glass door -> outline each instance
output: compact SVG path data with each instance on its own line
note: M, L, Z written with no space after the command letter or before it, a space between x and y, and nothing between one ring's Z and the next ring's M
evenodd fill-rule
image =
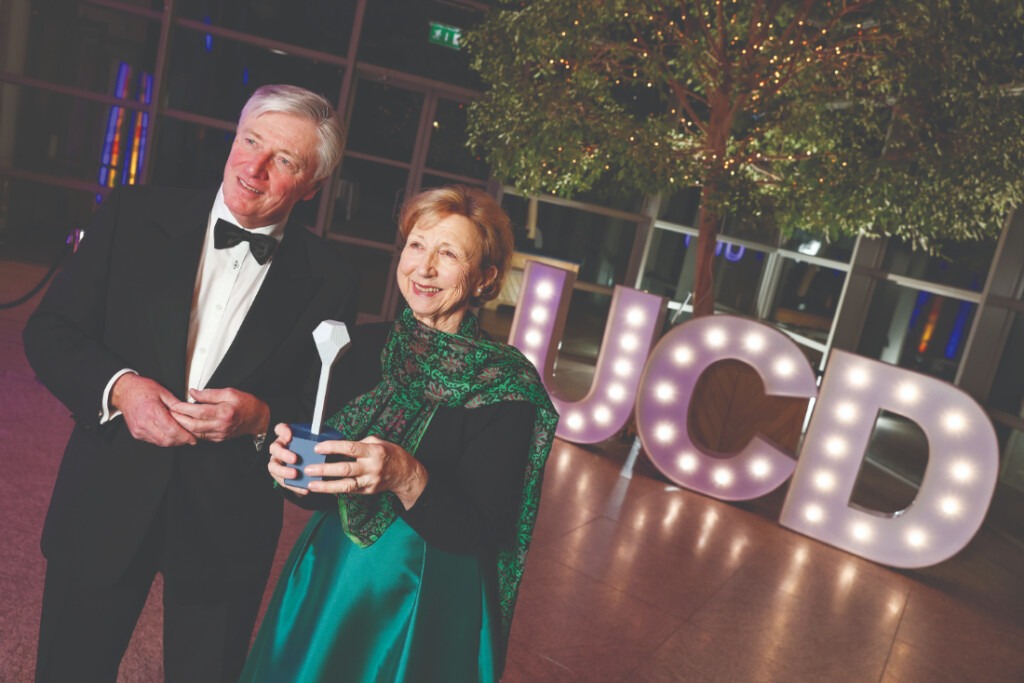
M465 145L466 108L468 99L442 89L423 84L360 72L356 82L345 154L333 186L328 221L328 237L343 244L343 250L361 275L360 316L362 320L379 320L392 318L401 299L393 281L400 245L397 227L398 213L405 198L421 188L457 183L485 186L488 171L482 160L471 154Z

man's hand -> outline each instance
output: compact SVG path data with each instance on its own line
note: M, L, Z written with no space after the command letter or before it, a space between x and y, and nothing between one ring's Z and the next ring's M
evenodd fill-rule
M196 444L196 437L172 415L170 408L181 402L165 388L153 380L132 373L128 373L118 378L111 390L110 399L111 405L122 413L130 433L136 439L164 447Z
M191 388L189 392L195 403L177 402L171 409L174 417L182 427L200 439L218 442L245 435L255 435L269 431L270 410L267 404L253 395L232 388L199 390Z

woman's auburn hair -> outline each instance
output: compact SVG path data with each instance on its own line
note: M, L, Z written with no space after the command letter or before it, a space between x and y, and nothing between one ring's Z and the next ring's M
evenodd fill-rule
M408 199L402 206L398 223L403 240L407 239L413 227L420 223L431 226L452 215L464 216L475 226L480 255L479 269L482 274L492 266L496 268L496 276L487 284L483 286L480 294L470 293L470 304L475 307L498 296L514 250L514 238L510 219L494 198L481 189L463 185L452 185L424 190Z

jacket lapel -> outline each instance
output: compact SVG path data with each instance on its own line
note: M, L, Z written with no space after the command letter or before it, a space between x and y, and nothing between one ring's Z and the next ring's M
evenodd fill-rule
M306 302L315 294L321 283L321 278L312 277L302 235L297 233L305 228L297 224L291 224L286 229L281 243L272 260L269 272L235 338L207 384L211 388L240 386L279 347L293 330L306 306Z
M187 340L197 271L209 216L215 196L215 192L201 192L184 205L179 213L153 218L165 238L157 243L158 251L151 260L153 288L149 316L155 339L155 346L166 386L178 397L185 398Z

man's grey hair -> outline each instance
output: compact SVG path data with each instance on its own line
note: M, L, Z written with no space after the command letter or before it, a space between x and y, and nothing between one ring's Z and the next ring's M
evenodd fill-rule
M255 91L243 107L239 120L239 125L251 118L255 118L267 113L279 113L292 115L304 118L312 122L316 128L318 143L317 149L318 163L315 180L322 180L330 175L341 159L344 134L342 126L332 105L322 96L306 89L296 86L284 84L263 85Z

